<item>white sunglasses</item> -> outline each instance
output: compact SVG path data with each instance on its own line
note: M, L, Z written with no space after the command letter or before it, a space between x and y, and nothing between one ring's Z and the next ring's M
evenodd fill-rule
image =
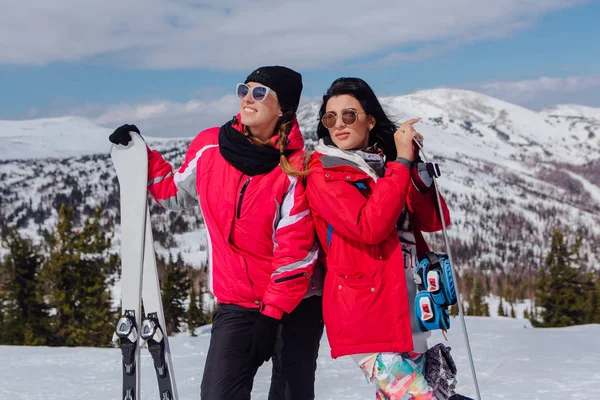
M254 88L250 88L247 84L239 83L236 89L237 96L241 99L245 98L249 92L253 100L257 102L263 102L268 96L271 92L275 96L277 96L275 92L269 88L265 86L255 86Z

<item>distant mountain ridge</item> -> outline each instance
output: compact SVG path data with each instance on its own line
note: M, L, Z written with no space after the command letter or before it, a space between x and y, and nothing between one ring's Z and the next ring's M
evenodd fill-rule
M452 89L434 89L403 96L382 97L382 103L392 117L423 118L415 127L424 135L426 154L439 162L442 170L440 185L446 195L452 214L451 236L457 253L456 260L459 267L516 268L539 264L548 248L551 231L555 225L585 238L583 248L589 255L590 265L598 267L600 246L600 109L573 105L560 105L537 112L474 92ZM56 207L61 201L74 205L83 218L96 204L105 207L109 227L114 226L118 236L117 184L108 153L108 129L96 126L82 118L66 117L28 121L0 121L0 227L15 226L31 237L39 237L41 228L50 228L56 217ZM165 212L154 206L153 223L164 250L184 249L185 256L199 266L206 254L202 218L195 209L181 213ZM147 138L150 147L158 149L177 167L182 161L191 138ZM319 103L309 103L297 111L300 125L309 147L315 145ZM439 249L441 242L436 235L432 242Z

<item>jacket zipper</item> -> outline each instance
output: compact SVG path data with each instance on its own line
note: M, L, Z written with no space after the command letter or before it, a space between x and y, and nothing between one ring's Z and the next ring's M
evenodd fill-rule
M279 283L294 279L296 279L304 276L310 279L311 277L309 274L305 273L300 273L293 275L282 278L281 278L274 280L274 283Z
M248 186L252 178L248 177L250 178L247 178L242 187L240 191L240 194L238 202L237 219L239 219L241 215L241 212L243 197Z

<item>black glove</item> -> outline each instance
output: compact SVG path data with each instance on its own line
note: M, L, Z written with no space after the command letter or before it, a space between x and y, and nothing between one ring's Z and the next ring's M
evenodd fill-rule
M125 124L116 129L109 137L110 142L115 144L128 145L131 140L132 140L131 136L129 132L133 131L140 134L139 129L134 125L129 125Z
M277 334L280 321L271 317L261 314L260 314L253 327L249 351L249 361L251 366L259 367L271 358L274 352L275 344L277 338Z

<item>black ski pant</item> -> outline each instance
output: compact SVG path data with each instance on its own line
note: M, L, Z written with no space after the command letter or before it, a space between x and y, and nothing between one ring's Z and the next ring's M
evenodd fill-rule
M258 368L249 365L248 358L252 327L259 315L257 310L228 304L220 305L214 315L210 342L201 387L201 400L250 400L253 380ZM323 331L321 296L316 299L310 298L303 300L291 314L284 316L278 340L273 368L274 373L269 400L314 400L314 380L319 342ZM303 325L302 321L314 323L317 328L309 329L308 325ZM313 310L318 316L312 315Z
M275 350L272 361L272 375L270 391L268 400L313 400L315 396L314 386L318 352L323 331L322 302L322 296L313 296L303 300L292 313L283 317Z
M257 310L250 309L235 305L225 304L219 305L213 316L210 342L201 385L201 400L243 400L250 399L253 383L253 379L257 371L257 367L252 367L249 363L249 350L252 328L259 314Z

